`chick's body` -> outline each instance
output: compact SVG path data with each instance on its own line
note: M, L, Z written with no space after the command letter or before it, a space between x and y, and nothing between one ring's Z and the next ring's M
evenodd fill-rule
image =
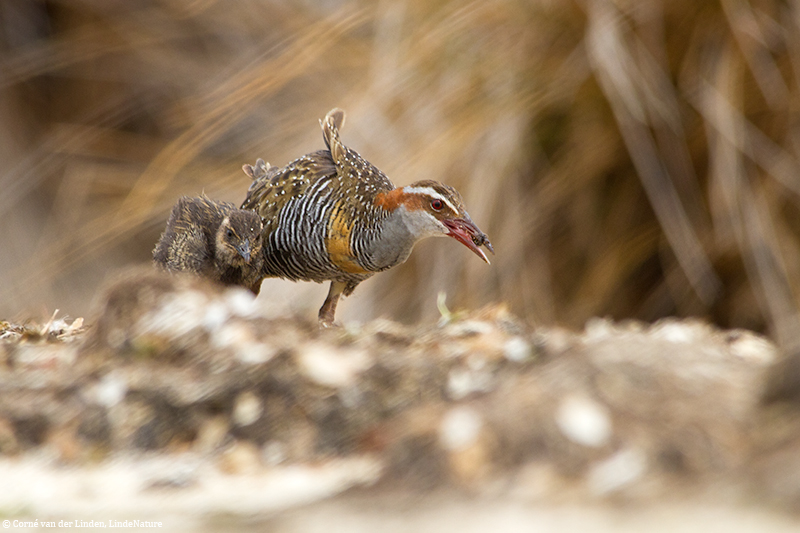
M195 274L221 284L243 286L258 295L263 277L262 233L263 229L260 217L251 211L241 210L231 203L214 201L203 196L197 198L183 197L178 200L169 217L166 228L153 252L154 263L170 272L186 272Z

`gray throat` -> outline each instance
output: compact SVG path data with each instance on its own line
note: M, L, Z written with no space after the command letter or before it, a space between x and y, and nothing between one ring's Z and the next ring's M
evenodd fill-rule
M380 271L388 269L406 261L418 239L412 232L408 226L401 210L397 210L382 220L376 231L366 231L364 242L362 263L371 270Z

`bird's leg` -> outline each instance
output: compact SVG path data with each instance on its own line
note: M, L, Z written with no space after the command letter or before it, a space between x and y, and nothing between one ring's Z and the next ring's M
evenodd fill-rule
M335 312L339 298L346 287L346 283L336 281L332 281L328 295L323 305L320 309L318 317L320 327L329 327L333 326Z

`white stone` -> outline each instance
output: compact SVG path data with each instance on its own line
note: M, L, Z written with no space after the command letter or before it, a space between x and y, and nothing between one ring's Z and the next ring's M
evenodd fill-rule
M585 327L584 338L588 341L597 341L607 339L613 336L615 332L614 324L610 320L603 318L592 318L587 321Z
M371 360L363 350L356 349L346 350L338 349L319 343L310 343L303 348L299 355L300 368L307 377L318 384L334 387L344 387L354 384L358 374L370 366Z
M207 331L212 332L218 329L230 318L231 314L226 304L220 301L214 301L207 306L203 318L203 326Z
M225 293L225 300L229 310L235 316L246 318L255 317L258 313L258 308L254 294L246 289L238 287L229 288Z
M263 364L270 360L278 351L276 347L259 342L246 342L237 346L235 350L236 359L245 364Z
M95 402L106 407L113 407L122 401L127 393L127 384L122 378L118 377L112 372L104 376L93 388L93 394Z
M246 426L251 424L258 420L263 411L262 401L257 395L250 391L242 392L237 398L233 411L233 419L236 424L240 426Z
M647 460L645 455L640 449L623 449L610 457L592 466L588 476L588 486L595 494L602 495L619 490L641 478L647 470Z
M506 359L512 362L520 363L532 358L533 351L530 343L522 337L516 336L507 340L504 344L503 349L503 353Z
M767 364L772 363L777 359L777 350L774 344L763 338L748 332L742 332L736 339L733 340L729 343L731 354L737 357L759 363Z
M198 291L188 291L180 294L169 294L162 298L155 309L143 315L138 321L136 331L140 335L154 334L166 336L167 338L174 339L182 336L200 325L208 300L204 294Z
M592 399L582 396L568 396L561 401L556 413L556 423L563 434L570 440L578 444L590 447L601 447L609 441L612 433L612 423L607 409Z
M252 343L254 340L254 336L250 326L248 324L237 321L232 321L226 323L211 335L210 339L210 343L213 347L222 349L227 348L234 348L244 343Z
M449 371L447 386L448 394L452 399L457 400L463 399L473 393L487 392L491 390L493 383L492 375L489 369L456 367Z
M685 344L697 341L698 333L697 328L689 324L685 324L676 322L666 322L653 327L652 334L657 338L661 338L669 342L680 344Z
M443 447L448 450L455 451L466 449L475 443L479 436L483 425L483 421L481 415L472 408L465 406L458 406L451 409L444 415L439 428L439 439Z

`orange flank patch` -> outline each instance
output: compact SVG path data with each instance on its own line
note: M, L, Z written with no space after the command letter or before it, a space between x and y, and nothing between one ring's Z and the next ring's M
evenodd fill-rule
M350 239L353 227L352 224L348 224L345 212L338 208L332 215L329 220L326 241L326 246L329 256L331 262L344 272L358 274L364 274L369 272L359 265L355 258L350 245Z
M381 192L376 195L374 200L375 204L385 210L392 211L402 202L403 193L402 188L397 188L387 192Z

